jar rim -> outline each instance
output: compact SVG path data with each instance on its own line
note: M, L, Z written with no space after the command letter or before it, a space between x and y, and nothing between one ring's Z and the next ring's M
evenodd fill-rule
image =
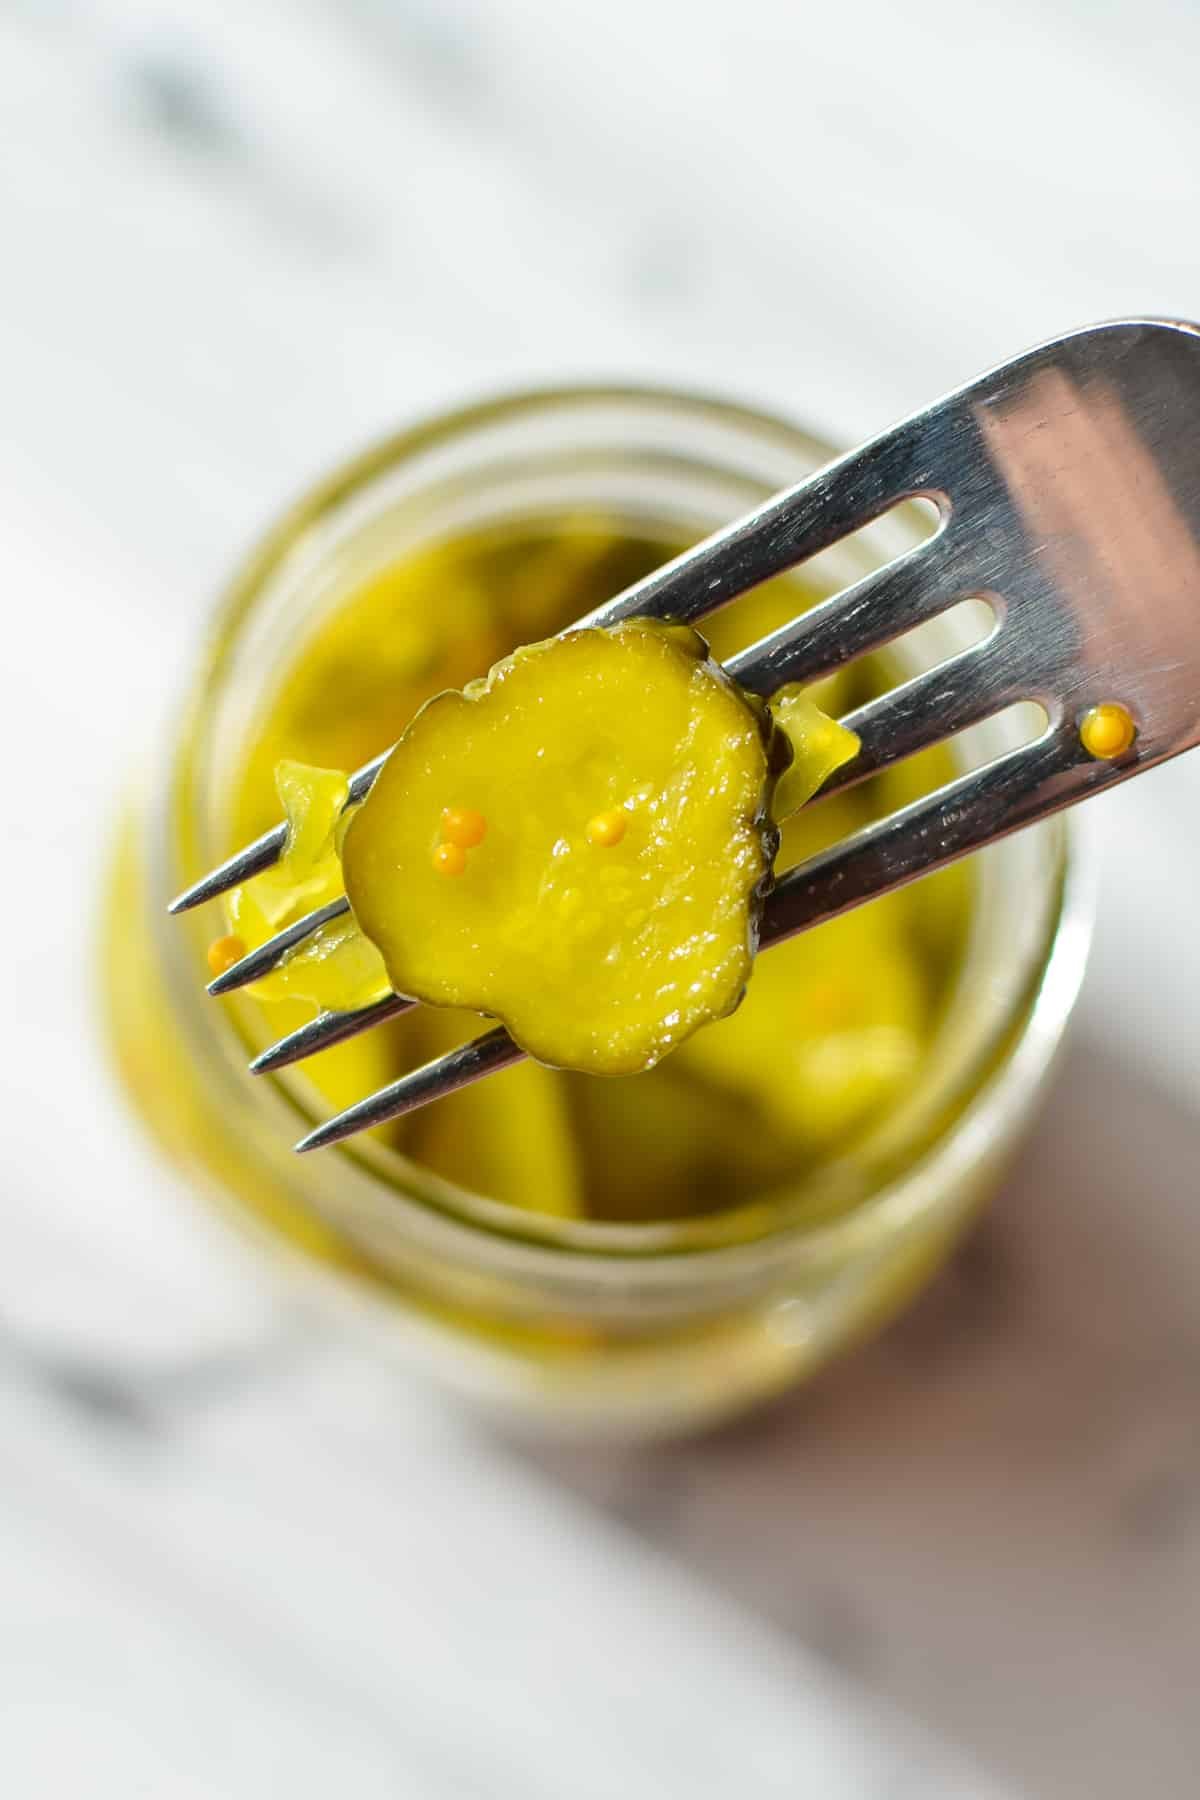
M412 1168L399 1154L369 1141L338 1146L316 1158L297 1159L282 1145L301 1203L312 1206L329 1224L332 1175L385 1190L389 1206L412 1209L414 1225L435 1235L467 1233L474 1245L486 1237L502 1262L511 1254L558 1268L567 1257L586 1257L590 1279L607 1260L617 1281L631 1260L669 1259L674 1269L697 1258L753 1268L766 1248L788 1241L818 1259L844 1254L874 1233L886 1233L911 1214L930 1174L970 1168L987 1142L1027 1108L1047 1072L1082 980L1090 934L1090 880L1077 855L1077 835L1056 821L1058 884L1045 949L1016 1005L1007 1051L984 1076L946 1130L895 1176L834 1218L813 1223L787 1216L750 1235L736 1228L737 1218L756 1203L686 1220L633 1223L559 1219L460 1191L432 1176L424 1193L396 1183L396 1165ZM818 466L836 452L802 426L722 396L664 385L585 383L525 388L455 407L370 444L317 482L268 529L234 574L217 609L173 759L174 775L162 814L155 884L163 896L179 889L208 859L189 807L198 777L204 722L230 644L267 583L322 523L398 466L489 428L575 408L630 406L744 431ZM171 996L186 1013L192 1045L219 1074L226 1097L255 1095L264 1121L270 1113L261 1097L270 1092L294 1120L299 1109L294 1095L246 1074L244 1045L230 1020L203 995L176 919L164 948L175 970Z

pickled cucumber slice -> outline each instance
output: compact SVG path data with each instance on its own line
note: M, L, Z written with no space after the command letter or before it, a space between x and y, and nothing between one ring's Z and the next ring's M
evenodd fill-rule
M284 926L344 893L339 847L343 812L349 789L346 774L282 758L275 770L276 791L284 810L288 833L284 854L276 864L230 894L229 915L232 929L246 950L255 948ZM247 990L256 1000L303 1000L318 1009L363 1006L389 992L389 984L381 955L349 915L330 922L295 949L279 967Z
M381 955L350 915L344 915L323 926L288 955L276 969L245 990L259 1001L299 1000L309 1003L309 1012L360 1008L382 998L391 990Z
M726 1088L758 1112L764 1130L783 1133L810 1154L825 1150L851 1132L877 1122L915 1078L929 1027L927 994L903 935L903 917L886 901L876 901L772 951L773 982L752 987L738 1015L693 1038L680 1052L680 1067L700 1078Z
M816 794L834 771L853 759L860 747L858 736L837 721L827 716L802 686L790 683L772 696L770 706L773 718L791 746L792 760L777 783L773 804L774 817L781 822L797 811Z
M750 973L760 907L777 842L768 814L775 776L787 754L762 703L739 691L709 658L703 640L687 628L634 619L608 630L585 629L524 648L498 664L486 679L433 699L406 730L345 835L342 857L347 892L361 927L381 951L394 988L435 1005L464 1007L503 1019L521 1047L550 1065L615 1076L648 1069L701 1024L734 1010ZM483 822L484 834L472 843L442 825L446 812Z
M323 905L343 891L341 871L334 834L350 788L343 771L316 767L288 758L276 763L274 778L276 792L285 815L287 836L284 853L277 863L234 892L229 903L233 927L244 937L254 937L266 926L272 933L304 911Z
M414 1116L409 1153L445 1179L519 1208L533 1208L556 1217L583 1216L582 1173L562 1076L528 1060L487 1081L477 1082ZM420 1061L441 1054L478 1032L479 1020L473 1015L427 1009L416 1015L423 1023Z

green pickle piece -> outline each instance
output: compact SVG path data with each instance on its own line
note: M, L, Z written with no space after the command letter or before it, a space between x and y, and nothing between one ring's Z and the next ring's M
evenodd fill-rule
M911 1082L919 1064L927 1020L923 987L888 919L878 917L878 908L865 907L771 951L785 977L760 989L753 983L738 1015L693 1038L679 1053L688 1071L739 1094L758 1109L766 1123L800 1141L807 1152L822 1149L880 1112Z
M564 1085L554 1072L528 1060L494 1078L471 1085L415 1116L409 1153L454 1184L518 1207L533 1204L546 1215L580 1217L584 1210L581 1165ZM477 1016L431 1009L423 1016L422 1054L426 1059L443 1053L480 1030Z
M338 841L350 783L345 773L281 759L275 768L275 785L287 824L286 850L278 863L238 889L230 896L229 913L233 930L250 949L310 911L320 908L345 893ZM310 1002L319 1008L350 1008L365 1005L389 992L387 974L379 951L364 935L353 917L341 916L323 926L250 990L257 1000Z
M854 733L822 711L808 691L790 683L771 697L770 708L775 724L788 741L791 751L791 760L776 785L773 803L774 816L779 820L787 819L815 796L836 769L852 761L859 749L859 742Z
M709 657L704 640L687 628L634 619L612 628L579 630L521 649L494 667L487 679L431 700L404 733L344 837L343 872L355 916L383 955L394 989L435 1005L465 1007L503 1020L518 1043L544 1064L618 1076L648 1070L700 1025L734 1010L750 977L760 905L777 841L768 810L782 753L767 709L735 687ZM443 813L467 807L487 825L482 842L456 854L451 875L437 867Z

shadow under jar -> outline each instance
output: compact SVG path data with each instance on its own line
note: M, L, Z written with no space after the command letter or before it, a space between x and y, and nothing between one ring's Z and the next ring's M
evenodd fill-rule
M517 642L547 636L676 551L827 461L831 449L781 421L710 399L654 391L584 389L520 395L445 416L378 446L328 479L269 532L224 596L169 749L170 781L127 821L108 894L105 970L115 1056L135 1104L166 1150L298 1279L385 1344L406 1344L445 1383L494 1408L551 1426L639 1434L685 1429L729 1414L788 1385L890 1314L929 1277L989 1190L1038 1097L1077 990L1087 946L1088 912L1062 821L1050 821L875 906L902 909L866 929L905 958L920 1036L874 1037L873 1085L853 1066L857 1026L823 972L863 960L836 922L763 957L742 1013L705 1029L650 1075L613 1081L516 1068L481 1085L473 1110L460 1095L379 1134L300 1159L290 1145L317 1118L480 1026L426 1011L278 1077L251 1077L247 1057L305 1015L238 995L218 1004L204 994L206 943L226 928L217 908L168 919L167 900L278 814L270 773L278 753L349 768L388 744L427 694L476 675ZM929 528L919 508L900 509L708 622L716 654L724 657L816 599L912 546ZM814 803L785 839L780 865L1022 739L1029 721L1009 713L848 795ZM980 631L968 603L817 694L835 712L953 652Z

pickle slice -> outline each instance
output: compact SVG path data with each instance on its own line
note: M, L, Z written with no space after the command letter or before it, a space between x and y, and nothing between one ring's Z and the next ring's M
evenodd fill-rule
M796 684L788 684L773 695L770 704L775 724L787 739L791 748L792 760L777 783L773 805L774 816L779 822L787 819L811 799L835 770L855 758L860 746L858 737L843 725L825 714L808 691Z
M523 649L496 665L486 679L430 700L405 732L345 834L342 857L346 888L359 924L382 953L394 989L435 1005L464 1007L502 1019L520 1045L542 1063L614 1076L648 1069L699 1025L734 1010L751 970L758 914L778 840L768 816L776 772L788 753L764 705L737 689L711 660L702 639L688 628L634 619L610 629L582 629Z
M279 862L231 893L228 907L231 926L244 949L254 949L286 925L344 893L338 846L340 822L350 786L345 773L281 758L275 769L276 789L286 817L288 833L285 851ZM388 982L380 954L350 916L331 919L249 990L255 999L267 1001L300 1000L318 1009L360 1007L387 994Z
M528 1060L491 1079L467 1087L413 1116L408 1152L445 1179L511 1205L561 1217L583 1216L582 1173L562 1076ZM449 1011L425 1010L413 1016L422 1020L422 1057L436 1056L479 1031L478 1018Z
M826 1150L852 1132L879 1120L915 1077L929 1025L925 993L888 901L876 901L771 951L775 980L753 987L736 1017L696 1036L680 1054L680 1069L740 1096L747 1111L756 1110L765 1134L782 1133L810 1154Z

